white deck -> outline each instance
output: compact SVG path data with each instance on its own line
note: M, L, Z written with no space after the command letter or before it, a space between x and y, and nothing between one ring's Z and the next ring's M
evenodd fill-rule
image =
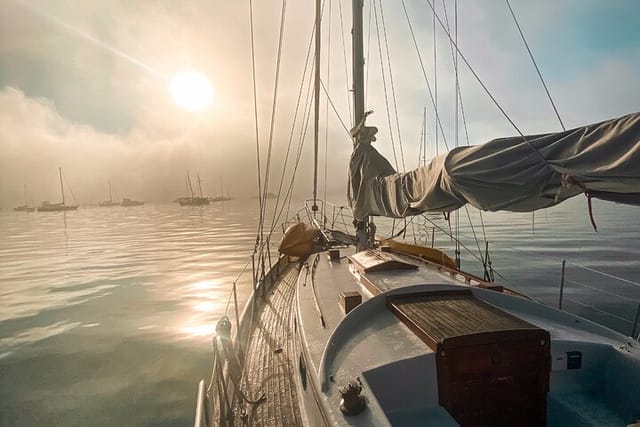
M431 349L400 321L385 305L385 294L421 290L454 289L464 284L432 268L421 267L417 270L367 273L365 278L384 293L374 297L349 270L345 249L339 262L330 261L326 252L315 255L308 260L309 272L302 271L297 286L297 305L300 333L305 341L309 367L328 421L335 425L406 425L430 423L434 425L457 425L454 419L438 403L435 360ZM476 297L549 332L551 336L552 366L549 408L561 415L549 418L549 425L571 419L571 410L580 412L585 405L593 410L592 416L586 416L584 425L596 425L607 420L616 425L630 421L616 417L616 410L592 397L598 386L617 399L624 401L640 395L640 352L637 345L618 333L583 319L531 301L484 289L472 288ZM368 408L361 414L353 417L345 417L339 409L340 399L338 388L354 380L361 381ZM339 293L357 290L363 297L363 303L345 317L338 302ZM566 371L566 351L582 351L583 369ZM620 407L634 407L634 402L622 402ZM636 410L633 416L640 417L640 398ZM615 380L608 381L603 375L616 376Z

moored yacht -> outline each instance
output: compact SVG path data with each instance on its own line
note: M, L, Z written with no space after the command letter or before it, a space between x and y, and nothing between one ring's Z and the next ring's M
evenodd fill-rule
M313 199L293 217L281 242L277 260L272 262L268 238L258 240L253 256L254 289L243 310L237 303L235 283L229 299L229 314L218 322L213 340L213 367L210 379L199 382L195 425L476 426L567 426L634 425L640 422L640 354L637 323L629 336L564 311L540 303L488 279L461 270L458 255L453 260L442 251L377 237L373 217L405 218L427 212L450 213L468 204L483 210L526 212L552 206L577 195L637 205L640 185L640 113L555 133L500 138L481 145L457 148L434 158L429 165L401 174L372 146L378 129L366 125L363 66L362 1L353 0L353 46L354 126L350 132L354 146L349 167L349 203L355 231L336 226L337 210L319 201L314 179ZM318 113L319 54L316 50L315 106ZM316 43L319 47L321 6L316 2Z

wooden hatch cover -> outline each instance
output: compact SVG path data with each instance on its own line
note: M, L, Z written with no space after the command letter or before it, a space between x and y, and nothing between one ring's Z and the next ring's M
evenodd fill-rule
M549 386L550 358L550 340L549 333L474 297L470 290L454 290L395 295L387 296L387 307L436 353L436 359L439 403L463 426L535 426L546 425L546 396Z
M417 270L419 266L407 262L391 254L370 250L364 250L348 257L348 258L356 267L359 271L365 273L381 271L404 270Z

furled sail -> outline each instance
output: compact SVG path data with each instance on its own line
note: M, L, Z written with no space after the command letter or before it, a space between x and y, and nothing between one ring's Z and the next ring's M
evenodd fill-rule
M350 161L349 199L356 220L363 221L370 215L400 218L425 212L450 212L468 203L483 210L525 212L550 207L578 194L587 193L592 197L623 203L640 205L640 113L633 113L622 117L557 133L513 137L496 139L482 145L457 148L435 158L427 165L406 173L397 173L388 161L370 145L376 128L363 127L362 131L367 135L357 143Z

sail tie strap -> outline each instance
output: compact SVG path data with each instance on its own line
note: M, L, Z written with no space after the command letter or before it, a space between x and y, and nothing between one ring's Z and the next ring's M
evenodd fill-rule
M597 227L594 219L592 205L592 199L594 196L592 192L587 191L586 190L585 195L587 198L588 205L588 209L590 220L594 230L594 231L598 232Z
M593 215L592 200L595 195L593 192L588 189L579 181L573 176L567 174L563 174L561 178L561 182L562 184L558 191L556 195L556 202L557 202L563 187L569 187L573 185L578 187L583 190L586 197L587 197L588 209L589 216L591 224L595 232L597 232L597 226Z

